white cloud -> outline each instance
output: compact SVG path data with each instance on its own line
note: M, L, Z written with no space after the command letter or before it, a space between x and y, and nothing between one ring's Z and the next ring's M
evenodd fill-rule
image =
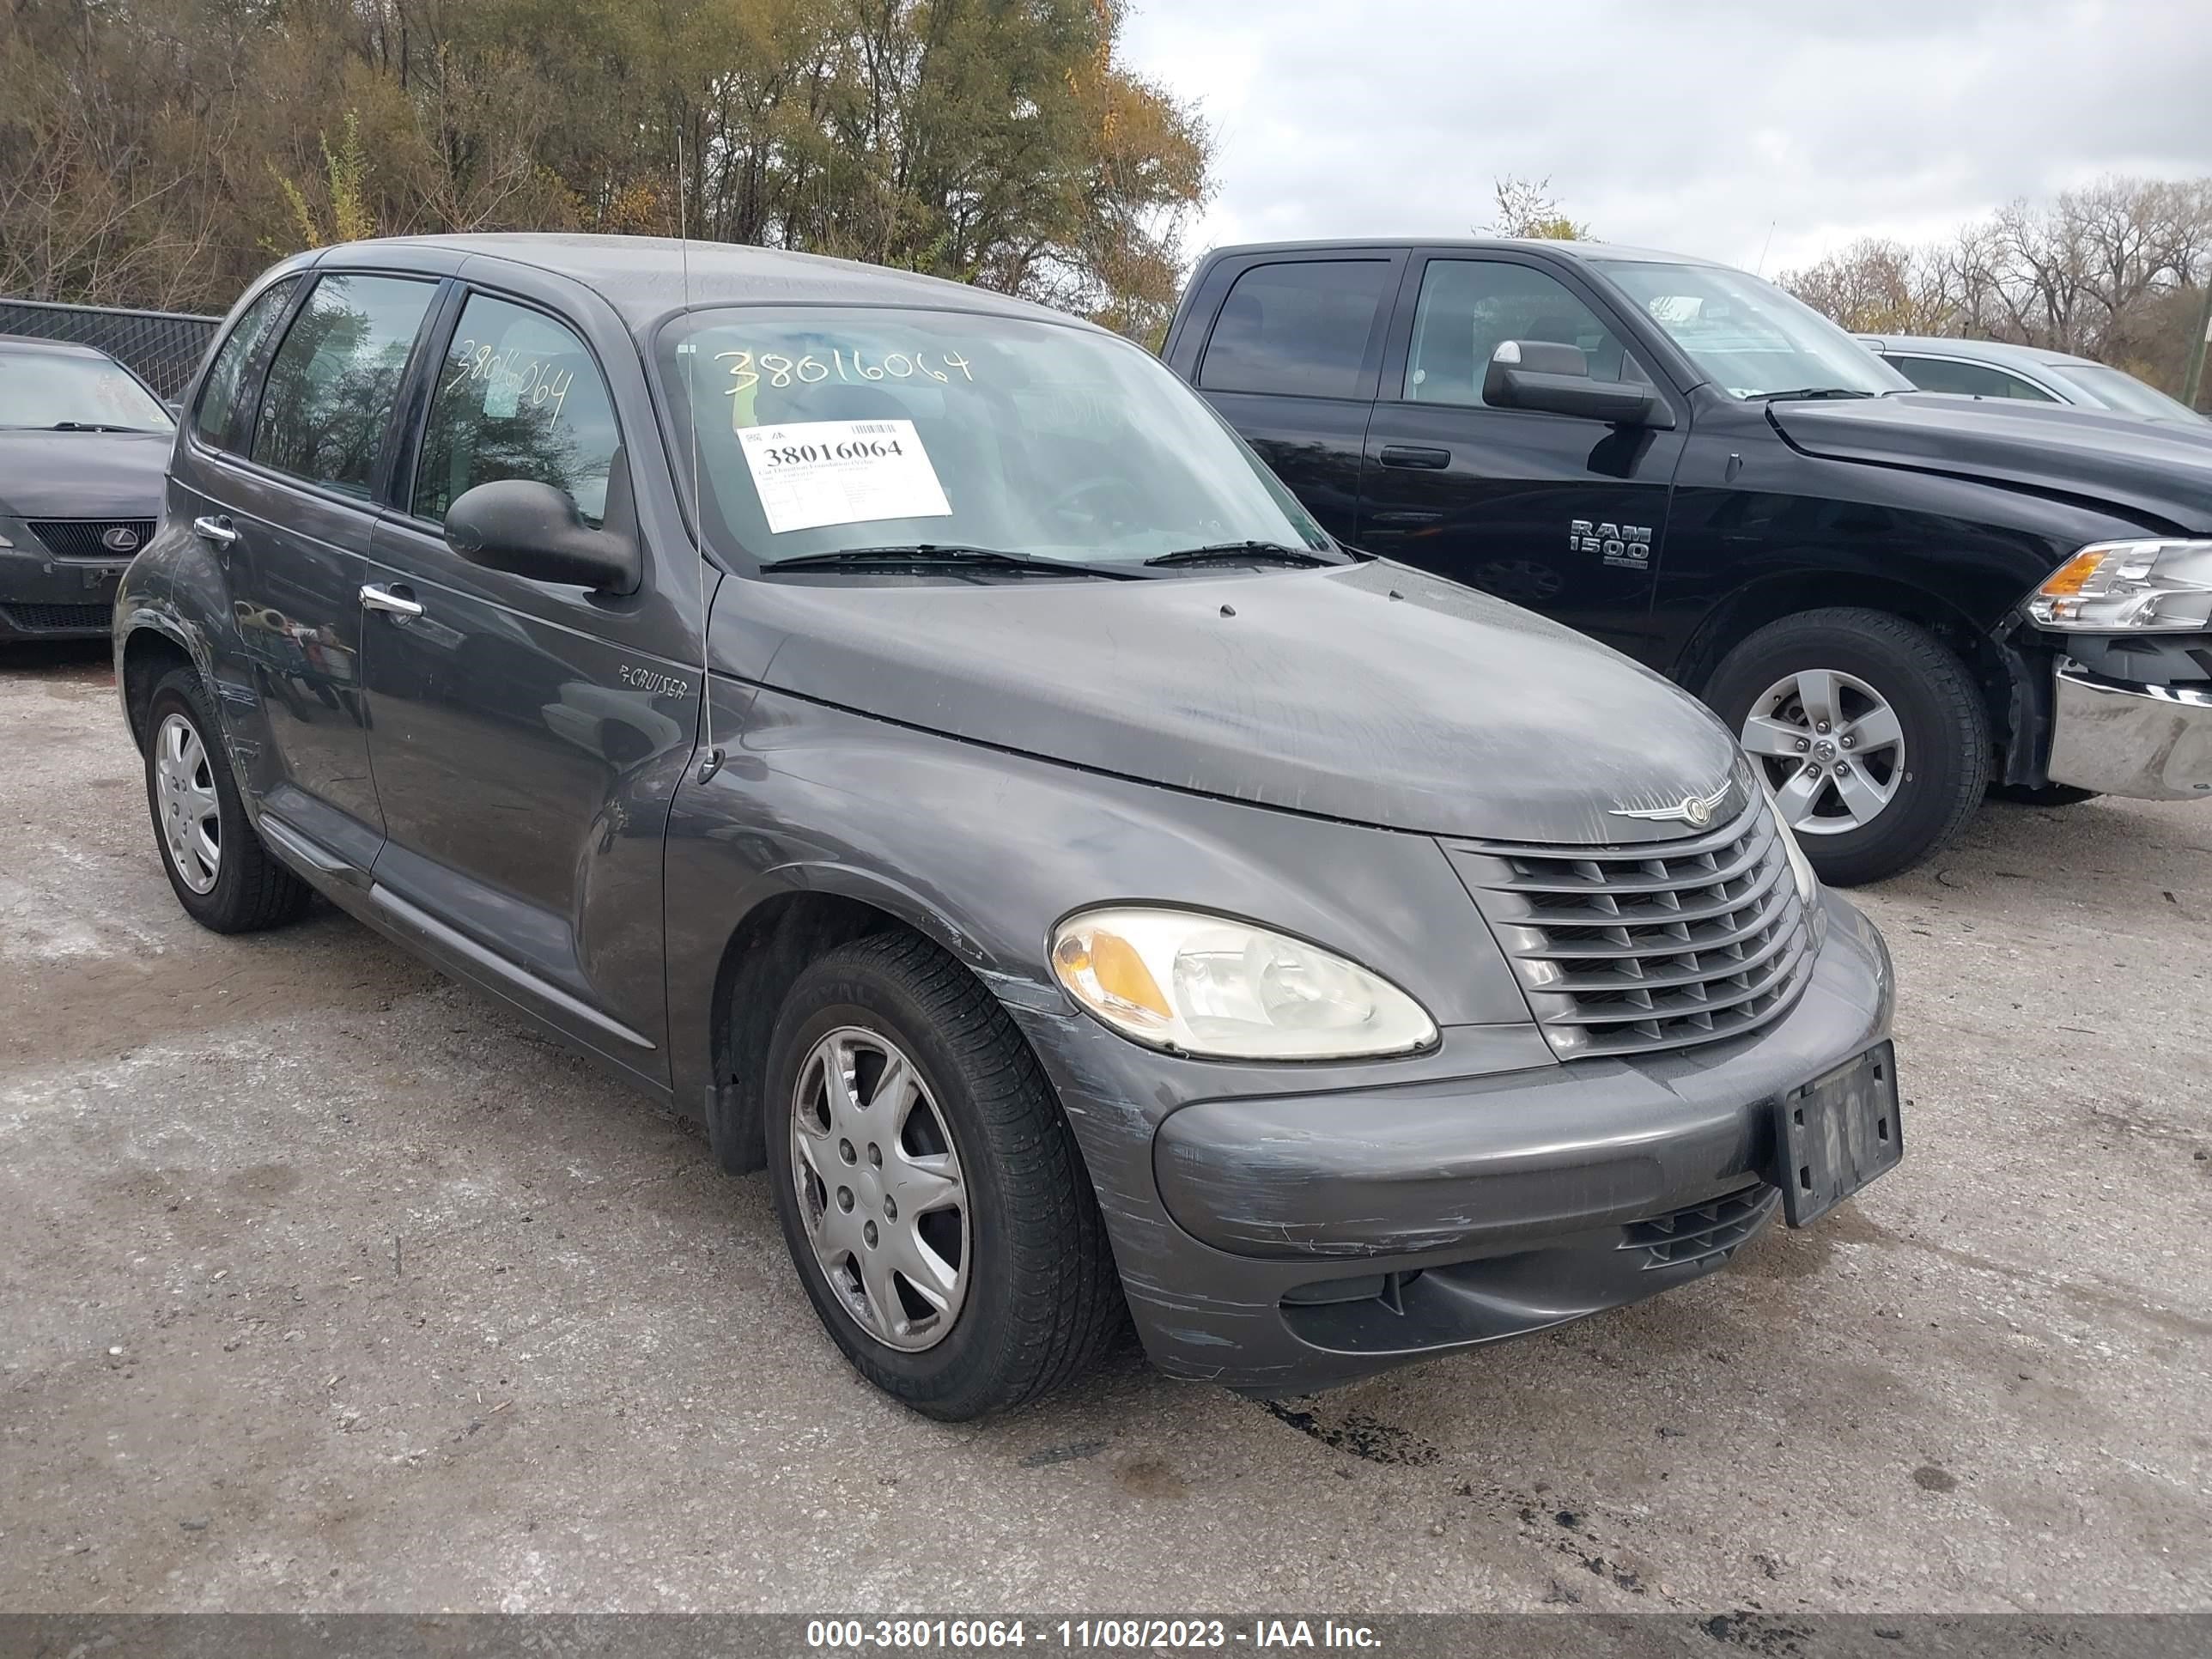
M1197 104L1217 131L1218 195L1192 248L1242 240L1364 234L1467 235L1487 221L1497 175L1548 176L1563 207L1603 237L1775 270L1806 264L1863 234L1937 235L2019 195L2041 196L2109 172L2187 177L2212 172L2212 13L2203 0L1863 0L1844 6L1593 0L1492 5L1437 0L1141 0L1126 34L1127 60Z

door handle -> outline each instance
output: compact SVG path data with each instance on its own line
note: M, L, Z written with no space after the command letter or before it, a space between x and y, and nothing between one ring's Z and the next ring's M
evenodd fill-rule
M1440 470L1449 467L1451 454L1448 448L1395 444L1387 444L1381 447L1380 463L1385 466L1417 469Z
M412 598L410 592L403 586L386 586L380 584L365 584L359 590L360 603L364 609L382 612L390 616L396 625L403 625L424 614L424 607Z
M194 520L192 528L197 536L219 547L227 548L239 541L240 534L228 516L216 515L202 515Z

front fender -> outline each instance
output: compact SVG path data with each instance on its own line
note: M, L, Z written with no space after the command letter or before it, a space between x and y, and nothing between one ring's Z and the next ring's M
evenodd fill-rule
M730 1078L715 1063L732 951L749 939L748 923L769 902L802 892L833 894L871 906L925 934L970 968L1036 1039L1040 1021L1127 1046L1080 1014L1051 975L1047 958L1053 927L1074 908L1121 901L1174 905L1249 919L1334 949L1390 978L1426 1006L1446 1036L1436 1053L1388 1063L1394 1077L1466 1072L1470 1029L1530 1030L1526 1002L1441 850L1431 838L1267 809L1124 780L970 744L775 692L717 680L714 730L726 758L707 778L689 777L673 803L666 855L671 1036L678 1102L710 1103ZM1235 1065L1161 1056L1173 1083L1115 1107L1139 1118L1156 1118L1195 1092L1325 1086L1338 1066ZM1055 1042L1043 1058L1057 1073L1069 1045ZM1355 1068L1369 1082L1382 1080L1371 1062ZM760 1054L727 1055L742 1069Z

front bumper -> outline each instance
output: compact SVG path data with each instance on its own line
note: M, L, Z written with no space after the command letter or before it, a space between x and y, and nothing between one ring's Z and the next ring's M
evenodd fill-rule
M2212 687L2187 684L2153 684L2112 679L2063 658L2056 670L2053 732L2047 771L2051 781L2118 797L2166 800L2212 799Z
M129 558L98 559L69 558L53 554L11 520L0 532L15 545L0 549L0 640L101 637L109 633L115 589Z
M1273 1395L1334 1386L1393 1365L1548 1327L1636 1301L1717 1268L1774 1214L1772 1103L1887 1036L1893 997L1887 956L1874 927L1843 899L1826 894L1827 935L1804 994L1789 1013L1748 1037L1671 1054L1535 1065L1504 1073L1166 1103L1160 1112L1114 1112L1108 1089L1139 1103L1172 1086L1143 1052L1091 1026L1112 1048L1018 1009L1071 1110L1104 1211L1133 1317L1153 1362L1170 1373Z

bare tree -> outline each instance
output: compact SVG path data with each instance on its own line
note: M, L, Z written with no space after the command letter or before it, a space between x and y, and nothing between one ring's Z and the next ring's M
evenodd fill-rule
M1946 334L2001 339L2076 353L2124 367L2172 390L2180 384L2185 343L2179 338L2212 272L2212 178L2183 181L2108 178L2042 202L2018 199L1945 240L1917 246L1876 240L1864 240L1804 270L1784 274L1783 285L1850 328L1869 332Z
M1488 234L1504 237L1572 240L1590 239L1589 227L1566 216L1552 195L1550 177L1531 180L1515 174L1494 179L1495 215L1485 229Z

